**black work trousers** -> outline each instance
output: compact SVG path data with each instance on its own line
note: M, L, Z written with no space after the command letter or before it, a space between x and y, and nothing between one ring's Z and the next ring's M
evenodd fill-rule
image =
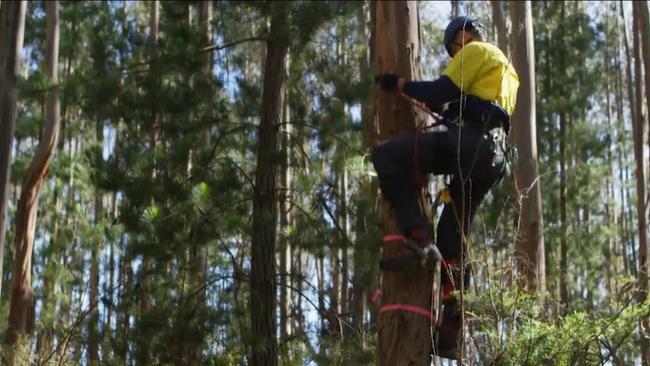
M472 127L459 127L453 124L447 124L447 130L402 137L382 144L373 149L372 160L379 177L380 187L385 199L389 200L395 212L402 230L406 233L412 229L430 228L426 217L420 212L414 172L416 167L415 156L418 160L417 165L422 174L443 174L452 176L449 187L452 203L445 205L437 226L437 245L445 261L450 264L459 263L462 241L461 232L468 236L470 226L479 205L489 190L503 175L505 168L503 153L490 135ZM466 272L465 283L469 284L469 273ZM443 274L443 282L449 282L449 278ZM417 138L417 151L415 151L415 138ZM460 284L455 280L455 287Z

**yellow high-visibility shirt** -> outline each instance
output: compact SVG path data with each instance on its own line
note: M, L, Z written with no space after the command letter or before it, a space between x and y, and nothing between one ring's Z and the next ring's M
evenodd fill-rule
M449 77L455 85L465 93L475 95L485 100L495 102L503 108L511 115L515 107L517 91L519 84L518 76L514 68L508 59L498 47L489 43L473 41L467 44L455 54L442 74Z

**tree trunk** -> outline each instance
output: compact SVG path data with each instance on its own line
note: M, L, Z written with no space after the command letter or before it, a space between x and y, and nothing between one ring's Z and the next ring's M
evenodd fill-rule
M620 183L624 181L627 170L623 161L623 157L627 149L627 138L622 137L622 133L625 129L623 103L624 98L623 89L623 73L622 66L623 62L621 56L621 43L620 38L621 34L626 37L626 32L620 32L619 18L616 14L616 9L619 4L614 2L614 17L616 26L615 28L617 36L616 41L616 51L618 68L615 73L616 85L616 101L617 125L616 130L617 132L615 145L617 148L618 175ZM629 189L624 184L619 184L619 197L621 204L619 219L618 230L620 238L620 247L619 252L621 252L625 275L630 275L629 257L627 253L628 232L627 209L628 202L626 199L629 195ZM628 71L627 76L630 77L631 73L629 66L625 69ZM634 121L633 112L630 120ZM631 80L627 83L631 88ZM631 98L629 102L633 105ZM622 29L625 30L625 24ZM632 93L629 93L630 98ZM627 38L625 42L627 45Z
M326 328L327 320L327 313L325 303L325 279L324 260L324 256L321 252L316 259L316 270L317 280L318 300L319 324L320 336L322 337L327 334L327 326ZM319 342L319 346L322 351L324 346L324 342ZM319 353L323 353L321 350Z
M12 155L12 143L16 125L17 103L17 94L16 81L21 72L20 56L23 44L26 6L26 1L11 1L2 4L3 12L3 20L8 20L2 26L5 36L0 40L3 54L4 68L0 67L4 72L6 80L0 86L0 92L2 97L0 113L0 242L0 274L3 274L4 252L6 236L6 226Z
M627 94L630 107L630 111L633 128L638 117L637 114L638 112L636 106L637 104L634 89L634 80L632 70L632 56L629 45L629 41L627 37L627 28L625 18L625 14L623 0L619 2L619 7L622 20L623 34L625 52L627 60L626 65L626 78ZM631 275L636 275L636 257L633 236L628 241L629 250L631 259L628 263ZM632 209L627 211L628 232L630 232L633 220L632 213ZM630 190L626 190L626 202L632 203ZM626 169L625 181L630 181L629 169ZM621 142L625 145L626 138Z
M504 12L504 8L505 2L498 0L491 0L492 14L492 19L496 36L495 36L498 47L502 50L504 54L509 55L508 36L506 18Z
M148 254L146 252L142 257L142 262L138 271L138 279L141 289L139 301L139 310L136 322L136 326L138 331L138 336L136 339L135 356L138 363L143 364L150 363L151 357L149 349L149 340L148 340L150 325L147 318L151 310L151 282L152 264ZM155 0L146 5L150 5L149 24L151 53L150 57L155 58L157 55L157 47L159 20L159 1ZM158 102L154 96L150 111L153 124L149 132L149 147L152 152L155 151L159 136L159 123ZM154 153L151 175L152 184L156 185L156 160ZM137 46L135 54L136 60L141 61L144 56L139 51L141 48ZM141 24L140 33L144 39L145 33L145 25ZM156 93L155 90L149 92ZM137 14L137 8L134 9ZM138 19L136 15L136 24Z
M338 319L339 313L340 265L339 253L340 249L340 240L339 243L331 248L331 253L329 257L330 277L329 300L329 306L327 310L329 325L328 335L334 335L340 331L339 323Z
M644 68L645 96L646 94L646 111L650 111L650 98L647 97L650 93L650 72L647 70L650 70L650 16L648 12L648 6L647 2L639 2L638 7L638 11L640 14L639 24L642 47L642 55ZM648 144L650 144L650 129L648 129Z
M567 138L567 128L568 118L565 106L560 112L559 119L560 124L559 128L560 170L559 194L560 198L559 206L560 214L560 242L559 285L560 299L560 311L566 311L568 306L568 258L567 235L567 229L569 224L567 221L567 205L566 192L567 188L566 170L567 158L566 154ZM562 50L559 53L559 69L561 73L565 73L566 67L565 63L566 49L557 48ZM556 47L559 47L564 40L565 36L563 22L560 22L559 29L559 34L556 40ZM565 14L565 3L561 2L560 18L564 20ZM562 91L563 96L566 92L562 84L558 86ZM562 75L564 79L568 75Z
M280 175L281 187L279 202L280 232L278 249L280 280L279 288L280 296L279 312L280 316L280 341L285 342L291 333L291 321L289 318L291 303L289 293L289 287L294 273L290 273L291 255L290 243L285 234L291 227L292 223L291 207L292 167L292 160L291 137L293 129L287 87L284 90L285 95L283 99L283 119L281 143L283 154L283 162L281 166L283 170ZM289 63L287 59L286 69L289 70Z
M452 0L450 1L451 5L451 17L454 18L459 16L460 14L460 1L458 0Z
M256 177L253 204L250 291L252 331L256 338L252 340L250 362L251 366L274 365L278 363L276 336L276 279L275 254L276 222L276 180L277 130L282 114L282 91L285 80L285 61L288 49L288 6L280 2L271 3L271 24L264 68L264 80L257 152Z
M366 313L366 293L371 286L370 279L370 266L366 264L370 257L371 248L364 239L371 228L367 221L371 213L370 205L357 204L356 219L356 241L353 253L353 265L352 314L354 327L361 339L361 346L365 348L365 328L363 320ZM363 48L360 63L360 80L370 80L373 74L374 46L374 10L377 3L373 2L368 6L361 7L359 16L359 32L362 37L369 39L369 44ZM375 117L372 110L373 95L369 95L362 103L361 109L362 143L363 151L370 151L375 138L373 138ZM375 202L377 186L370 182L363 182L359 188L360 193L371 202Z
M186 345L182 357L185 363L196 364L201 363L201 355L206 329L205 325L207 313L206 305L207 297L207 286L206 282L207 276L206 253L207 247L195 241L192 246L189 254L190 284L189 298L185 307L185 320L184 329L194 329L192 337L183 336ZM203 45L212 45L212 24L213 4L209 0L198 3L198 21ZM192 156L196 158L193 165L198 168L199 158L210 146L210 128L205 128L200 131L196 147L192 152ZM210 82L213 78L212 74L213 60L213 50L203 55L200 77L206 82ZM196 226L200 227L208 224L200 215L197 219L200 223ZM195 80L193 86L197 84L198 80ZM194 314L189 313L194 310ZM190 323L186 319L191 319Z
M515 169L515 178L517 193L520 203L520 220L518 238L516 242L515 254L518 262L518 270L522 278L524 286L532 290L537 290L541 297L545 292L545 271L544 240L542 212L541 189L539 182L538 169L536 136L535 91L535 68L532 18L530 1L511 2L512 27L523 31L513 33L514 37L513 42L517 43L516 51L513 57L513 63L520 77L520 86L517 98L518 103L513 115L512 132L514 143L518 149L519 161Z
M35 155L26 172L16 213L14 270L12 277L12 289L7 339L7 346L14 346L18 340L19 336L27 335L31 332L33 297L31 286L31 264L35 230L38 208L38 199L42 185L47 175L50 162L54 154L58 140L60 121L60 110L58 88L55 88L48 93L45 103L45 125L41 139ZM59 1L46 2L47 37L46 42L46 73L52 83L58 83L57 67L58 63L59 33ZM13 364L13 355L9 355L9 364Z
M348 294L349 272L349 261L348 256L349 244L348 246L349 236L347 191L348 179L347 173L345 170L339 173L337 185L338 185L337 219L341 230L341 252L340 256L341 262L341 270L339 304L339 312L343 319L347 319L348 313Z
M377 73L394 72L408 80L416 80L420 78L419 62L420 58L419 17L416 1L406 2L376 2L376 24L373 37L376 51L375 68ZM430 329L431 323L429 319L417 313L400 311L387 311L379 314L378 344L377 348L378 354L377 361L379 365L426 365L430 363L433 344ZM433 274L431 270L416 267L408 270L397 272L384 272L382 282L382 305L405 304L431 310L431 302ZM379 125L378 134L381 142L408 133L414 133L417 115L410 104L396 94L379 91L376 100L376 108ZM388 202L384 201L383 217L385 234L393 234L397 232L397 223ZM383 250L383 257L388 258L399 254L403 248L385 246Z
M102 331L102 339L106 339L108 334L108 339L113 339L114 335L112 323L115 304L115 296L114 296L116 284L114 279L115 275L115 244L116 238L110 241L110 245L106 269L105 280L106 297L109 305L105 309L106 312L105 325ZM110 209L106 215L111 221L117 221L117 192L113 192L111 198ZM103 359L105 363L110 363L114 360L110 356L114 354L110 347L103 347L102 352ZM117 139L117 132L116 134L116 141Z
M610 27L609 23L610 19L609 6L607 6L605 14L605 38L604 57L605 73L604 86L606 98L606 115L607 121L606 130L609 131L610 141L614 141L614 135L615 127L613 123L612 116L613 104L611 100L612 95L611 58L610 50L613 46L610 41ZM616 176L616 172L614 166L615 159L614 154L615 144L611 144L607 150L607 161L610 162L610 170L605 179L606 194L605 215L605 223L606 227L615 228L618 220L617 213L615 208L616 198L616 186L615 181L611 178ZM615 293L618 283L616 274L619 269L619 256L617 250L617 239L615 235L609 235L608 240L609 264L607 267L607 289L608 293Z
M641 33L642 21L641 16L642 8L639 2L633 2L634 40L635 94L635 102L636 118L633 122L634 148L634 152L636 167L635 173L636 177L637 203L637 213L639 237L639 269L638 273L639 279L639 288L637 294L639 303L643 303L646 299L648 294L647 261L647 245L646 206L644 167L644 137L645 119L643 113L643 99L642 80ZM650 343L647 337L648 327L650 326L648 316L641 319L640 336L640 343L642 359L642 364L646 364L650 363Z
M99 364L99 334L98 330L99 322L99 249L101 245L104 232L100 232L97 236L98 240L92 242L89 298L90 300L88 314L88 364L92 366ZM100 228L102 224L103 207L102 200L102 195L100 191L96 189L95 196L95 227ZM97 118L96 125L96 141L99 149L103 152L103 124L99 118Z
M127 253L128 245L126 240L121 240L120 250L122 254L119 259L119 277L118 282L120 290L120 308L129 309L131 301L129 298L129 291L125 290L132 288L134 279L131 267L131 255ZM126 312L118 312L116 323L116 342L115 352L117 360L122 364L126 365L127 363L129 352L130 327L129 323L131 318L130 314Z
M568 304L568 258L567 235L567 230L568 224L567 219L566 204L566 139L567 121L566 112L562 111L560 115L560 182L559 186L560 192L560 263L559 269L560 275L560 302L565 311Z

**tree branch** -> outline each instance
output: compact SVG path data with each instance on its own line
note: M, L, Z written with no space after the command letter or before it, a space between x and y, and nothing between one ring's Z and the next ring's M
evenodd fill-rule
M227 43L220 45L213 45L206 47L203 48L198 51L201 52L199 53L212 51L219 50L237 45L243 43L253 41L267 41L269 37L263 36L254 36L250 37L235 41Z

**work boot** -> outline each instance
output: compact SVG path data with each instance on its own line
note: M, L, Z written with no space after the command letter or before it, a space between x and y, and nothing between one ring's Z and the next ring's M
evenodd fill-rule
M430 263L443 260L442 256L437 247L434 243L432 239L432 234L428 228L416 228L408 230L407 237L417 244L422 250L417 250L421 257L422 266Z
M460 311L457 300L454 298L445 301L443 305L442 318L441 323L438 329L438 340L437 355L444 358L456 360L458 352L458 341L460 328L461 324Z

